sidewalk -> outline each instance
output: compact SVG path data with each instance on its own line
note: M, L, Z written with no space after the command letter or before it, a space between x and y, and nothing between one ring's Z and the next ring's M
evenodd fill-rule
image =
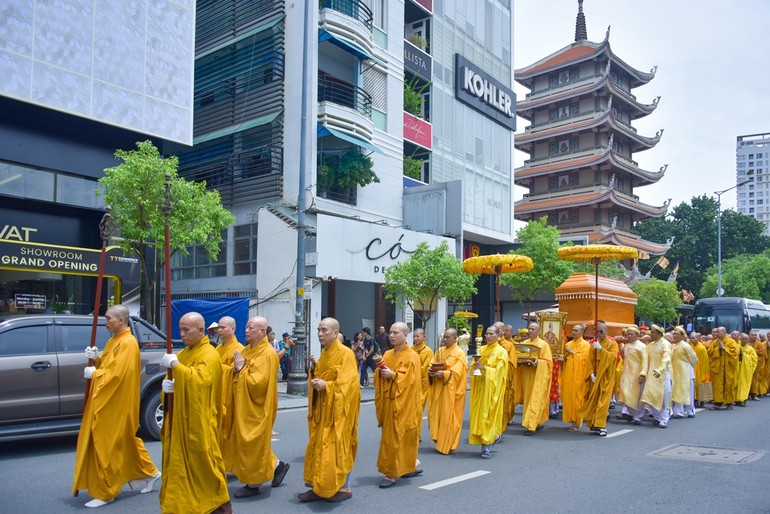
M287 382L278 381L278 410L286 409L301 408L307 407L308 403L308 400L306 396L295 395L286 393L287 387ZM372 402L374 399L374 390L372 386L368 386L361 390L361 402Z

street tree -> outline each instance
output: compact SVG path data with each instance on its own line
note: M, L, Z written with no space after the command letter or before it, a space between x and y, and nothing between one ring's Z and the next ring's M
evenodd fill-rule
M388 267L385 274L384 289L388 300L392 301L402 308L407 305L411 308L424 327L430 319L435 306L441 297L454 302L465 302L478 291L474 285L479 275L465 274L461 262L450 252L447 244L444 240L438 247L431 249L426 242L420 242L407 260Z
M724 296L742 297L761 300L765 303L770 303L770 250L757 255L746 254L722 261L722 286L725 291ZM718 281L718 271L716 266L709 269L700 292L701 297L711 297L716 296Z
M573 263L558 259L557 251L560 246L559 240L560 232L556 226L548 226L547 217L543 217L538 220L532 220L516 232L517 240L523 246L509 253L531 257L533 264L533 269L526 273L509 273L500 275L500 282L511 289L513 297L519 299L520 303L527 305L527 312L531 312L531 303L538 291L542 291L548 294L553 294L554 290L568 278L574 271Z
M648 280L639 280L629 287L637 294L637 304L635 308L636 317L642 319L660 323L675 322L678 318L678 314L676 308L682 301L676 283L660 280L656 278L652 278Z
M207 191L205 182L199 183L188 181L177 175L178 158L174 156L164 158L150 140L136 143L137 150L116 150L115 157L123 162L115 167L105 169L105 176L98 180L104 189L102 193L122 238L121 246L126 254L136 254L140 262L141 293L140 298L140 314L152 323L156 322L156 307L153 302L163 263L165 184L165 175L169 174L171 178L170 196L172 209L169 224L171 251L188 255L188 246L202 245L214 261L217 257L222 239L221 232L234 222L234 216L222 206L218 190Z

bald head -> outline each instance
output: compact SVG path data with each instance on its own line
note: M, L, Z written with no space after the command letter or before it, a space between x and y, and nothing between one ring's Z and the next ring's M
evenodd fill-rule
M425 330L421 328L418 328L413 331L413 341L414 345L417 345L422 344L425 342L426 336Z
M263 316L255 316L249 319L245 327L245 333L247 342L253 346L260 342L263 339L267 337L268 322Z
M224 316L218 321L219 329L219 334L224 344L232 340L235 336L235 332L236 324L235 319L229 316Z
M391 344L396 351L400 351L402 347L406 344L406 338L409 332L409 328L405 323L401 322L397 322L391 325L389 333L389 339Z
M326 348L334 343L338 338L341 335L339 331L340 328L339 323L335 318L329 317L322 319L317 328L317 333L318 339L324 349Z
M205 334L205 322L203 317L200 313L194 312L189 312L182 316L179 321L179 325L181 337L185 345L189 347L193 346L202 340Z
M456 329L452 328L448 328L443 332L442 343L443 345L448 348L453 346L457 341L458 334Z

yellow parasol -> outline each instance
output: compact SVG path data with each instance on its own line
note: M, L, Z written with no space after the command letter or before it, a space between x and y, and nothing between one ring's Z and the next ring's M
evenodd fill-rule
M501 273L524 272L531 271L533 267L533 263L530 257L514 254L496 254L492 255L471 257L464 260L463 265L464 272L475 274L495 274L496 278L496 320L500 322L500 290L499 277Z
M478 314L468 311L456 311L451 315L460 318L478 318Z

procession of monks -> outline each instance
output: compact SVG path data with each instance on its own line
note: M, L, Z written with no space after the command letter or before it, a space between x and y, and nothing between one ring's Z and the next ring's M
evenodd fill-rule
M768 340L756 332L727 334L723 326L704 337L677 327L666 333L658 324L647 327L628 326L619 337L609 338L607 324L598 322L595 340L584 340L585 325L576 325L562 355L552 355L551 345L540 337L540 324L532 323L514 338L512 327L499 322L489 326L472 357L458 343L458 332L450 327L442 333L442 343L435 353L426 343L425 330L415 329L412 346L407 343L408 325L394 322L388 334L391 349L375 357L374 387L376 416L381 435L377 464L382 489L423 473L418 457L424 408L428 407L429 438L441 455L453 452L460 444L468 385L470 381L469 445L481 445L480 457L489 458L514 419L516 407L520 405L523 435L535 435L560 407L569 432L580 432L584 423L596 435L605 436L609 411L618 400L624 408L615 418L639 425L648 412L657 426L665 429L670 418L690 418L709 400L712 410L728 410L769 394ZM232 513L227 473L235 476L243 484L232 496L243 499L259 495L264 483L280 487L291 465L274 455L270 441L277 413L279 357L269 341L267 319L257 316L247 320L245 346L235 338L235 320L227 315L219 320L221 342L216 348L210 344L201 314L187 313L178 321L185 349L164 355L163 366L173 371L173 379L163 380L163 396L173 399L173 414L165 420L162 432L162 476L134 432L138 414L139 349L126 324L129 311L119 304L108 309L107 327L113 334L101 357L95 347L86 348L86 357L95 364L84 369L84 376L92 381L78 441L73 492L85 488L93 498L85 507L100 507L113 501L125 483L147 494L160 479L160 508L163 513ZM308 356L308 440L305 452L303 481L310 489L297 495L299 502L341 502L352 497L350 478L358 448L358 425L361 396L357 361L353 350L343 345L338 321L325 317L316 328L321 354ZM516 350L517 341L532 350L524 359Z

